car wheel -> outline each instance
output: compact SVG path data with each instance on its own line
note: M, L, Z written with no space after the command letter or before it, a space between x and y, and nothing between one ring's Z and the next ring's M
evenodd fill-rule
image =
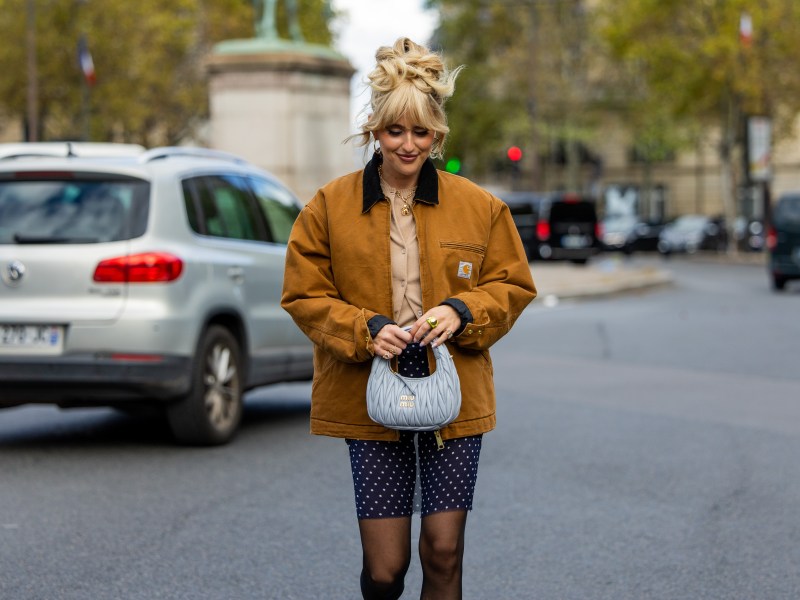
M772 280L772 284L773 289L778 290L784 290L787 280L786 278L778 275L773 275Z
M196 445L217 445L227 443L234 435L240 423L243 409L242 392L242 360L238 342L228 330L218 325L211 325L201 338L192 369L191 390L186 396L168 407L167 417L174 436L181 443Z

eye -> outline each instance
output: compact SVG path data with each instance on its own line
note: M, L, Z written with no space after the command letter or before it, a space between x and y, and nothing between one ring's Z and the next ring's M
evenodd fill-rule
M403 131L400 129L387 129L387 132L390 136L395 137L402 135Z
M425 129L414 129L414 134L420 137L425 137L429 135L429 130Z

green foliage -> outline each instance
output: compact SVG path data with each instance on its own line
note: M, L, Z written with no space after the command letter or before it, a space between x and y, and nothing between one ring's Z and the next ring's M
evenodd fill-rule
M85 33L95 66L98 81L88 92L90 121L88 138L141 143L148 146L174 143L191 136L207 115L207 91L204 61L214 43L227 39L254 37L253 3L248 0L172 0L167 3L156 0L35 0L39 99L41 139L79 139L83 136L82 123L84 95L83 78L77 63L77 44L81 34ZM0 80L0 112L9 117L24 118L26 113L26 0L0 0L0 70L5 74ZM326 43L331 40L324 0L299 0L301 26L308 41Z
M800 4L795 0L669 0L605 0L599 15L600 29L615 58L628 65L629 70L641 83L637 96L639 101L655 100L674 117L692 122L712 122L718 125L729 118L731 109L738 114L768 114L785 120L794 118L800 108L800 77L795 64L800 48ZM740 18L745 12L751 16L754 33L751 45L743 44L739 34Z
M597 120L597 101L591 87L589 61L593 52L594 42L582 0L561 0L557 2L542 2L537 0L429 0L428 5L441 11L441 22L434 41L443 48L446 58L453 63L467 66L460 77L458 90L448 108L452 134L449 151L463 157L466 173L478 176L510 167L505 156L505 149L515 144L523 149L528 169L536 169L539 160L546 160L550 149L560 144L576 144L591 140Z

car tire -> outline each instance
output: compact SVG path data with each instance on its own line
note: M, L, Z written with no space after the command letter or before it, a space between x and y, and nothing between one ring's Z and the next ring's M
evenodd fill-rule
M243 410L243 376L241 352L236 339L226 328L213 324L202 335L192 368L191 390L188 394L167 408L167 418L174 436L181 443L192 445L221 445L231 440L239 427Z

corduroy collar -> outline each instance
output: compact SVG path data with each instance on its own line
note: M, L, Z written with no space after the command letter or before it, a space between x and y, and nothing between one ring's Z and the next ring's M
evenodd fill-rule
M365 166L363 174L363 208L362 213L366 213L379 201L384 199L384 195L380 185L378 167L382 162L381 154L375 153L369 163ZM438 205L438 173L433 163L429 158L422 164L414 200L432 205Z

